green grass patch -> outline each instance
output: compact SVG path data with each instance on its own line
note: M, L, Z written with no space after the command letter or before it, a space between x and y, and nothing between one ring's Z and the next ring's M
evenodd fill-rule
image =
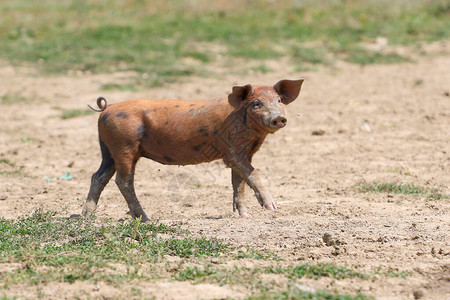
M23 167L21 167L16 169L10 170L0 170L0 175L4 175L12 177L32 177L23 170Z
M295 66L300 69L330 62L325 56L340 57L343 53L347 60L360 64L401 62L408 59L398 55L364 52L360 46L365 41L381 36L387 38L389 44L404 45L450 38L450 6L446 0L428 1L423 0L390 2L386 0L378 1L322 1L318 2L308 1L299 6L287 0L277 1L247 1L235 6L211 6L198 3L195 10L186 9L174 0L166 1L156 7L153 2L134 0L125 2L114 0L104 2L98 1L39 1L17 0L0 2L0 58L14 63L31 62L47 73L64 73L70 70L90 71L99 73L124 70L133 70L149 75L146 85L153 86L175 81L181 76L206 74L202 66L220 57L256 59L276 59L287 55ZM185 62L183 58L192 58L200 63L194 67Z
M1 157L0 158L0 164L6 164L10 166L14 166L15 164L16 163L11 160L7 158Z
M190 281L194 283L208 282L217 283L221 286L228 284L237 284L247 286L254 286L261 290L265 289L264 285L261 280L261 274L277 274L292 280L299 279L305 277L318 279L322 277L330 277L338 280L353 277L364 279L370 279L369 275L357 272L348 268L322 263L314 265L308 264L300 264L296 266L282 267L279 266L263 268L256 267L252 268L242 268L234 267L230 269L222 268L214 268L210 265L199 267L188 267L179 272L174 275L175 279L181 281Z
M362 182L356 185L356 187L360 192L367 193L389 193L393 194L414 195L426 195L428 200L433 200L450 199L449 195L443 194L440 190L436 188L432 188L422 187L417 185L411 184L405 184L393 182L370 182Z
M235 267L231 269L216 269L209 266L204 267L188 267L174 275L174 279L181 281L190 281L195 284L206 282L215 283L221 286L229 284L234 285L238 285L264 290L265 288L261 281L260 276L263 271L259 268L241 268Z
M262 64L260 65L259 65L255 67L251 68L251 70L257 73L261 73L265 74L273 71L274 70L269 67L263 64Z
M383 53L365 50L361 49L350 51L346 54L345 61L362 65L375 64L389 64L407 62L412 61L408 58L395 53Z
M265 251L265 253L259 252L261 251L256 251L252 249L247 249L244 251L238 250L237 255L236 253L235 259L243 259L247 258L248 259L264 260L268 260L279 261L283 259L277 255L277 254L270 251Z
M20 95L16 94L6 94L1 97L1 104L9 105L21 103L25 103L29 102L29 99Z
M374 298L360 293L356 295L334 294L325 291L311 292L305 292L296 288L285 291L283 291L276 293L266 293L260 296L244 298L247 300L289 300L302 299L325 300L374 300Z
M62 111L61 118L64 119L69 119L82 116L91 115L95 113L94 111L86 109L65 109Z
M329 277L337 279L342 279L350 277L355 277L362 278L366 279L370 277L369 275L357 272L351 269L326 263L319 263L315 265L307 264L300 264L294 267L289 266L285 268L279 266L275 267L270 267L265 269L265 273L272 274L283 274L291 278L303 278L301 277L314 278Z
M183 258L215 257L227 251L228 246L215 239L193 238L186 232L174 227L170 227L160 223L147 223L143 224L138 220L120 223L115 223L104 221L96 223L95 218L56 218L55 213L38 211L31 216L23 217L13 220L0 219L0 263L20 263L22 267L11 272L0 274L0 282L11 284L22 282L37 284L53 281L73 282L79 280L102 280L113 283L131 280L137 278L153 278L157 274L150 269L142 269L138 267L146 263L161 261L163 255L177 256Z
M357 190L364 193L385 193L392 194L415 195L425 195L427 200L431 201L435 200L450 199L450 195L442 193L439 189L435 188L431 188L423 187L412 184L405 184L393 182L382 183L378 182L362 182L356 185Z
M122 84L112 83L108 83L101 86L101 90L108 91L112 90L127 91L136 91L139 89L133 84Z
M386 275L384 276L391 277L406 278L411 276L413 275L409 272L405 271L401 271L387 270L384 274Z
M392 182L388 183L373 182L371 183L363 182L358 185L358 189L362 192L369 193L383 193L406 194L426 194L430 189L419 186L412 184L404 184Z

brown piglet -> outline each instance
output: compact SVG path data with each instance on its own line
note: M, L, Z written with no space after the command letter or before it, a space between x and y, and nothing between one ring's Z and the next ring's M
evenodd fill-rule
M238 210L240 217L250 217L244 202L244 189L246 183L252 188L260 205L269 210L277 208L271 195L265 188L251 162L253 155L259 150L267 134L274 133L287 124L284 107L296 99L300 92L303 79L291 80L284 79L271 86L254 86L250 84L234 86L227 99L221 98L210 100L151 100L137 99L109 105L104 97L97 98L98 109L90 108L101 113L98 120L99 140L102 157L100 168L92 175L90 190L82 214L91 213L96 209L101 192L114 174L117 172L115 182L126 201L133 217L145 221L149 220L136 196L134 188L134 176L136 164L142 156L166 165L188 165L222 159L227 166L231 168L231 175L233 190L233 210Z

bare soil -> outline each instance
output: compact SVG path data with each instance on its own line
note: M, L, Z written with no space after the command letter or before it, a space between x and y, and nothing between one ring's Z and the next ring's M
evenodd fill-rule
M450 202L448 198L430 200L424 195L362 193L354 186L363 181L411 183L419 186L439 189L443 195L450 195L450 58L448 41L424 46L425 55L417 55L415 62L390 65L359 66L340 62L315 72L293 73L283 60L272 64L275 71L265 74L259 73L225 72L225 67L217 66L217 75L210 78L187 78L178 83L137 92L123 91L103 91L99 88L105 83L124 82L136 74L124 73L97 75L80 73L63 76L43 76L33 68L13 67L4 62L0 64L0 96L16 96L25 101L12 104L0 103L0 156L13 162L0 164L0 217L15 218L38 208L55 210L66 216L79 213L89 187L91 174L96 171L100 163L95 114L62 120L63 109L82 109L102 94L112 103L134 98L204 99L227 95L233 84L273 84L283 78L305 78L300 98L287 107L288 126L270 137L255 156L253 163L276 200L279 209L273 212L261 210L251 190L247 188L247 201L252 219L241 219L232 210L231 172L220 162L184 167L166 166L144 159L139 162L136 174L136 191L149 217L168 224L179 224L197 236L217 237L231 243L263 251L272 251L285 259L285 264L327 262L369 273L390 270L411 272L412 276L405 278L381 276L376 280L345 279L335 280L328 278L298 280L302 285L334 292L355 294L358 290L379 299L444 299L450 295ZM132 297L132 287L140 288L143 297L167 299L241 298L250 294L243 286L193 285L187 282L165 281L141 282L119 288L102 283L54 283L43 286L11 287L0 294L34 299L39 291L51 298L113 298ZM116 220L128 218L126 203L112 180L101 196L96 215ZM5 264L0 267L0 272L11 270L18 266ZM67 171L73 176L72 180L60 179ZM241 260L240 266L256 262Z

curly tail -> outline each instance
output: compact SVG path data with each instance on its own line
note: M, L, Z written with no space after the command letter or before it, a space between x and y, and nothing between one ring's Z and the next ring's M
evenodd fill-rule
M108 104L107 99L103 97L98 97L96 102L99 109L93 107L89 104L86 105L92 110L97 112L101 112L105 110L107 108ZM104 101L104 105L103 103Z

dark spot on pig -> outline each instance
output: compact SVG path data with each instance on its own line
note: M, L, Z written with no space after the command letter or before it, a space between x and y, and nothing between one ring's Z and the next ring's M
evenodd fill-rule
M153 108L153 112L156 112L158 110L154 109Z
M197 145L193 147L193 150L198 151L200 150L200 146L202 145Z
M178 108L179 106L180 105L175 105L175 108Z
M205 136L208 136L209 135L208 130L206 127L203 127L199 129L199 133L200 133Z
M167 107L163 107L163 109L167 109Z
M174 161L172 158L168 156L164 156L163 158L168 162L169 162L169 163Z
M212 132L212 136L213 134L214 136L218 134L218 130L216 129Z
M193 112L194 110L192 107L189 111L189 112Z
M167 122L166 120L165 125L168 125L168 121Z
M108 118L110 115L107 111L106 113L104 113L102 117L101 118L101 119L104 124L106 124L106 122Z
M137 134L138 138L141 138L145 136L145 127L143 124L141 125L137 128Z
M150 109L149 111L148 109L144 111L145 114L149 114L150 113Z
M130 117L125 113L123 112L118 112L116 116L120 118L127 119Z
M196 105L195 104L191 104L188 106L192 107Z

